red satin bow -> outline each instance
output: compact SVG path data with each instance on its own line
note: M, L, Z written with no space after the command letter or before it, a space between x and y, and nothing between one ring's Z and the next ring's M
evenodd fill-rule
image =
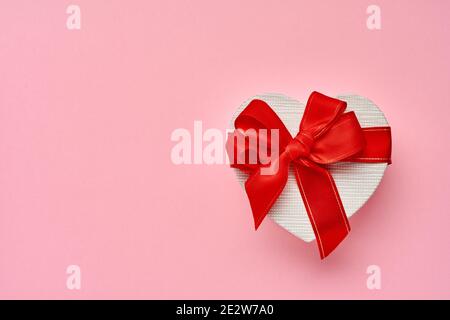
M346 236L350 230L349 223L332 176L323 165L344 161L377 163L382 162L391 163L391 133L389 127L381 127L361 128L354 112L345 113L346 102L313 91L308 100L298 134L293 138L280 119L266 102L254 99L240 114L235 121L236 130L227 143L227 150L233 167L251 174L244 185L252 209L256 230L285 187L287 181L290 165L294 169L296 180L307 212L316 237L322 259L329 255ZM234 155L240 152L248 152L248 143L245 150L238 150L235 137L249 130L259 135L260 129L279 129L279 156L268 164L264 164L259 160L255 163L236 163ZM261 174L261 168L277 167L271 175ZM269 151L271 143L270 138L265 140Z

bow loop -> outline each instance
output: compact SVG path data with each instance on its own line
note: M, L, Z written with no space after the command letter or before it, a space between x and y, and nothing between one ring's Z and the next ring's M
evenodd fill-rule
M326 132L333 124L344 112L347 106L347 102L332 98L317 92L313 92L308 99L300 126L300 130L298 131L310 132L315 139L316 139Z
M363 131L358 121L354 112L349 112L341 115L338 120L335 121L333 125L329 127L325 133L315 140L313 148L311 151L311 159L318 164L329 164L344 160L359 153L365 148L366 144Z
M235 121L235 128L245 131L252 129L257 131L263 129L270 130L278 130L279 136L279 145L281 151L285 148L292 138L291 134L289 132L281 120L278 116L265 101L254 99L248 105L238 116Z

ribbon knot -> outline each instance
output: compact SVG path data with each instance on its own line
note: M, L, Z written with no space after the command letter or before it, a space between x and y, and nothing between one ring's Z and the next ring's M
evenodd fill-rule
M278 145L279 153L272 154L271 148L274 141L269 140L265 141L271 155L269 168L274 170L264 171L268 167L266 163L247 164L234 161L236 155L243 153L238 149L232 134L227 142L227 150L232 166L250 174L244 186L251 206L256 229L258 228L283 190L288 180L289 168L292 165L303 202L315 234L322 259L331 253L350 231L348 220L333 178L325 165L341 161L366 162L390 162L391 146L391 135L389 127L361 128L354 112L345 112L346 102L326 96L317 92L313 92L307 102L298 133L293 138L280 119L266 102L254 99L239 115L235 121L236 132L252 132L259 136L260 128L265 131L278 130Z
M291 161L295 161L301 158L308 158L310 154L314 141L313 137L309 134L305 132L299 132L289 143L286 147L285 152L287 152L289 156Z

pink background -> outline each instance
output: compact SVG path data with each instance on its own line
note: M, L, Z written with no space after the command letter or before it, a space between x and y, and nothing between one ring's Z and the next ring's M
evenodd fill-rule
M0 298L411 298L450 298L449 126L450 108L450 1L375 1L381 8L382 30L372 32L366 28L366 9L373 1L229 1L72 1L81 7L82 30L70 32L66 27L68 1L34 1L2 0L0 6ZM384 110L394 134L393 165L389 167L378 191L351 221L352 233L328 259L320 261L315 243L305 244L268 220L254 233L249 204L231 169L224 165L175 166L170 160L172 130L183 127L192 130L194 120L202 120L205 128L226 128L233 111L247 98L257 93L280 92L305 101L312 89L331 95L352 92L371 98ZM372 264L381 266L383 289L370 291L366 286L366 267ZM66 266L78 264L82 271L82 289L70 291L66 287Z

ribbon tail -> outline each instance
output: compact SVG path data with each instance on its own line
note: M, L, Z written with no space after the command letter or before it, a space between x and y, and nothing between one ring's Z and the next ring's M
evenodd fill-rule
M320 253L321 260L329 255L349 233L350 227L346 214L333 179L331 175L328 171L308 160L301 160L302 164L295 165L295 175L305 207L315 234Z
M285 155L281 155L281 157L273 162L270 167L262 167L255 171L248 179L245 184L246 191L251 207L253 215L255 227L256 231L273 205L285 187L288 177L289 161Z

